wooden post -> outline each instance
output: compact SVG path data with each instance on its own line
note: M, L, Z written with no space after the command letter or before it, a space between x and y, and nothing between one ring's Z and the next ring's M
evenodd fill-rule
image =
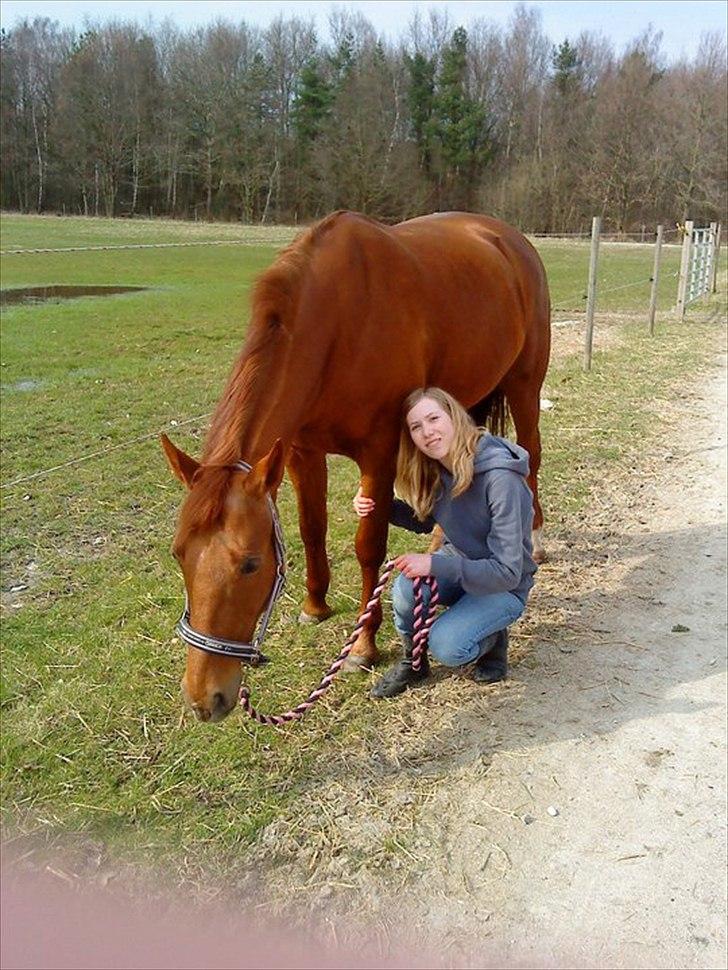
M658 288L658 283L661 253L663 238L663 225L658 225L657 230L652 278L652 285L649 312L649 331L650 335L654 335L654 327Z
M722 227L721 223L711 223L711 229L715 228L713 234L712 259L710 287L710 293L715 293L717 285L717 275L720 258L720 249L721 233Z
M687 296L691 249L692 245L693 223L692 219L685 222L682 249L677 302L677 315L680 322L684 320Z
M594 319L597 284L597 268L601 221L600 216L594 216L592 222L592 231L587 300L587 309L584 362L584 370L589 371L591 367Z

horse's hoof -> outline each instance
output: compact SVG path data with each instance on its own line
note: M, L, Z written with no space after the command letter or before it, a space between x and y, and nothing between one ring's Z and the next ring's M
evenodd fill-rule
M362 656L350 654L345 661L341 668L342 673L366 673L373 669L374 663L366 658Z
M548 555L545 549L541 548L533 551L532 557L534 561L538 566L548 561Z
M301 624L316 624L321 622L326 618L322 616L314 615L301 611L298 618L298 622Z

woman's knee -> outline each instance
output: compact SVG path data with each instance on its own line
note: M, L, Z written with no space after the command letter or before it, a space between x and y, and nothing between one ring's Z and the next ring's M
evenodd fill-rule
M430 630L429 639L429 649L432 657L445 666L452 667L460 667L472 661L475 650L472 643L459 639L455 639L451 633L438 631L436 622Z
M407 628L408 632L414 621L415 605L416 598L414 581L399 573L394 583L392 590L392 601L395 620L395 625L402 631L402 624ZM421 586L422 604L425 611L430 601L431 591L429 586L423 583Z
M414 590L413 581L404 576L403 574L399 574L396 578L392 588L392 602L394 611L396 615L401 616L411 615L414 609Z

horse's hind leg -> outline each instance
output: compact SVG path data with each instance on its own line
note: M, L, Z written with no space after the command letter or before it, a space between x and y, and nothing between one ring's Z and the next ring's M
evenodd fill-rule
M538 475L541 463L541 441L539 427L541 381L535 380L532 374L525 376L513 373L506 376L500 385L505 394L516 430L517 442L529 452L529 470L528 483L533 494L534 510L533 535L533 557L536 562L545 562L546 554L543 543L543 514L539 498L538 483Z
M288 456L287 469L297 495L300 534L305 548L307 594L300 617L302 622L317 622L327 619L333 613L326 600L330 580L330 571L326 548L327 514L326 500L327 492L327 470L324 452L298 448L294 445Z

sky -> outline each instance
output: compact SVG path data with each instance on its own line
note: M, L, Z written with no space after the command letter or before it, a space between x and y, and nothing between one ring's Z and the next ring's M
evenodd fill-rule
M335 4L325 0L205 0L201 2L194 0L0 0L0 21L6 30L21 18L49 17L67 26L82 27L86 18L96 21L111 19L159 22L168 16L182 29L221 19L236 21L242 20L265 27L280 14L314 18L321 37L327 39L327 15L333 6L361 11L379 33L391 39L403 35L415 9L425 12L430 8L447 9L454 26L481 17L505 26L516 4L516 0L446 0L438 2L415 2L411 0L357 0ZM545 33L555 44L567 37L574 38L583 30L599 32L611 39L618 51L651 25L663 32L662 51L670 61L695 55L702 32L712 30L727 34L728 0L567 0L527 0L526 6L541 9Z

